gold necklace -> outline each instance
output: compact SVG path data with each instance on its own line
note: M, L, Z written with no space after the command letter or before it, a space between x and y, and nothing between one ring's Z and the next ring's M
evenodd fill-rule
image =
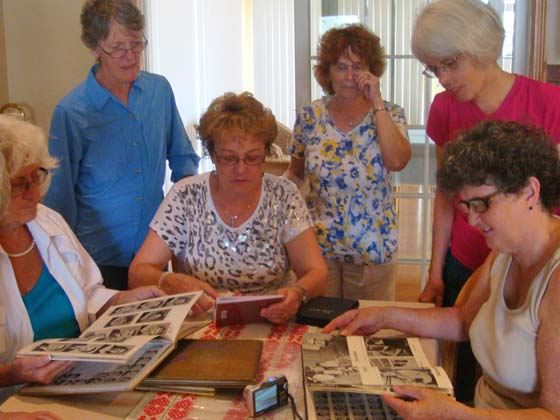
M6 252L6 255L11 258L17 258L22 257L30 253L34 248L36 244L34 240L32 240L31 244L28 248L21 252L17 253L10 253Z

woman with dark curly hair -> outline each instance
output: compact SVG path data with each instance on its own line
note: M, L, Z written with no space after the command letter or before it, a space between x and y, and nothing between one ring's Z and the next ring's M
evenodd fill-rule
M249 93L238 94L228 93L214 100L201 118L197 130L205 149L215 165L215 171L177 182L169 193L153 219L147 238L133 261L130 272L131 286L158 284L170 294L203 289L211 298L223 291L257 294L265 294L272 291L283 296L283 300L262 310L261 315L274 323L283 323L289 320L307 299L323 294L326 284L327 270L314 234L312 222L304 202L294 184L284 178L262 173L264 160L277 133L276 121L272 113ZM180 273L162 272L174 254L185 272ZM298 280L291 284L290 268L294 270Z
M329 275L327 295L359 299L394 299L393 259L397 248L397 225L389 171L401 171L411 158L411 149L407 134L404 110L399 106L383 100L380 89L380 79L385 68L384 53L379 38L361 24L328 30L320 40L315 76L327 96L303 107L298 113L294 129L294 141L291 147L292 160L287 176L296 181L307 175L310 182L308 205L314 220L319 242L329 268Z
M560 161L554 143L540 130L513 122L488 122L481 123L445 148L437 176L438 186L452 196L459 195L457 207L467 218L470 224L481 232L492 252L483 264L469 279L469 291L463 304L451 307L427 309L374 308L347 312L326 327L326 332L341 327L343 334L371 334L382 328L394 328L409 334L455 341L470 340L475 355L484 372L475 389L474 408L468 407L432 391L416 389L412 387L394 387L395 392L415 399L413 403L388 396L384 399L404 418L468 419L475 418L510 419L513 413L507 411L515 408L515 419L558 418L560 414L560 363L560 336L557 331L560 321L560 219L551 213L560 201Z

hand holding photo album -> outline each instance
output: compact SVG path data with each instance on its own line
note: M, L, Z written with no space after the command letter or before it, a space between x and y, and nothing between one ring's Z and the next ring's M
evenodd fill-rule
M149 299L111 307L76 339L48 339L35 342L18 351L18 356L29 356L47 354L54 360L73 360L78 361L70 371L56 378L52 385L28 385L19 392L26 394L56 394L102 392L131 389L147 375L163 359L172 351L185 319L196 301L203 292L195 292Z
M250 296L244 296L221 296L217 298L215 303L214 320L216 326L220 327L228 325L253 323L258 322L266 322L266 319L260 316L260 310L274 303L282 301L283 295L272 295Z

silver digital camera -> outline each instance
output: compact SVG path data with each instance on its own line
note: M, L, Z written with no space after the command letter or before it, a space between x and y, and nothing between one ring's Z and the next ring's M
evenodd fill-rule
M271 411L288 403L288 383L285 376L281 374L281 376L269 378L259 384L246 386L243 393L245 402L249 411L250 416L253 417L259 416L267 412Z

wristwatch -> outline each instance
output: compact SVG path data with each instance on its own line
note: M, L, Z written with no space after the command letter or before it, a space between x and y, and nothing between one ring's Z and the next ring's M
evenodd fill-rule
M292 285L301 292L301 305L305 305L308 301L309 300L306 289L301 286L297 284Z

